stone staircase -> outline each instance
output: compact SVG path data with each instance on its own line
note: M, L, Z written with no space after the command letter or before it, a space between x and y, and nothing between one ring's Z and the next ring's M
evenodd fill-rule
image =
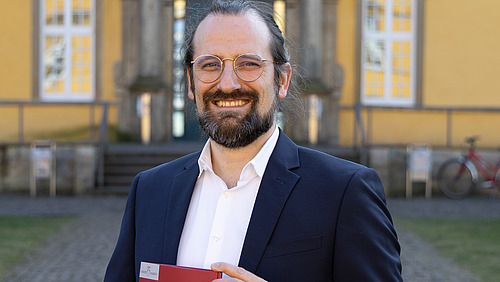
M204 143L186 142L172 142L172 143L149 145L135 144L109 144L104 153L104 178L103 185L98 185L96 192L101 193L127 194L134 177L140 172L164 163L171 161L180 157L199 150L203 147Z
M115 144L109 144L106 149L104 155L104 181L103 185L97 185L96 193L113 194L128 194L133 178L140 172L164 163L171 161L187 154L201 150L204 144L203 142L177 142L149 145L125 143ZM352 161L359 162L359 152L350 148L341 148L328 146L322 147L317 146L313 148L335 156L347 159Z

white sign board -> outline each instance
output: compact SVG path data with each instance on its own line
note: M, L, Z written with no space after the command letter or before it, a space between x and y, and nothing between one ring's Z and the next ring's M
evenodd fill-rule
M35 177L41 179L47 179L50 177L52 165L52 160L53 156L52 153L51 148L47 147L38 147L36 148L32 148L31 153L33 164L33 172Z
M421 148L417 148L409 152L409 158L408 162L409 170L413 173L427 173L431 170L432 162L431 155L431 151L426 148L427 147L423 147Z

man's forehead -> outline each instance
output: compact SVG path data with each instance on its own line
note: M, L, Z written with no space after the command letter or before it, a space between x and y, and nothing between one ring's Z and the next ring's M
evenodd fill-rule
M265 43L270 41L270 33L269 29L260 16L255 12L245 12L237 15L219 14L213 14L209 15L200 23L195 32L193 40L193 47L195 52L200 49L210 49L210 42L215 44L217 43L221 44L242 43L246 41L254 43ZM252 51L254 50L246 50L246 52Z

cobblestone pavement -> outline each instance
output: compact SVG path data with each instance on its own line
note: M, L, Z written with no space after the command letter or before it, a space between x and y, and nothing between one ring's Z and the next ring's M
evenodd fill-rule
M46 282L53 281L103 281L105 269L113 251L118 236L121 220L126 199L122 197L84 198L39 198L33 199L25 197L0 196L0 215L76 215L75 219L65 226L56 234L44 242L40 248L29 253L25 262L15 267L5 276L0 281L28 281L33 282L42 281Z
M458 282L481 281L478 277L466 270L462 269L450 259L439 253L431 244L420 239L415 235L400 228L396 225L400 243L402 249L401 256L403 268L403 278L407 281L454 281ZM500 218L500 198L482 198L472 198L458 201L441 198L427 200L420 198L410 200L400 199L388 199L388 206L393 216L408 217L433 217L456 218L460 217L465 218Z
M56 215L76 215L75 219L65 226L56 234L44 242L40 248L27 254L25 262L16 266L0 280L1 281L102 281L107 263L111 255L118 236L120 223L126 199L122 197L77 197L40 198L32 199L27 197L7 195L0 195L0 215L24 215L33 216ZM443 256L428 243L421 240L414 235L401 229L396 226L402 248L403 276L406 281L481 281L476 276L460 268L449 259ZM388 199L388 206L394 216L437 217L500 217L500 199L482 199L475 198L461 201L453 201L445 199L435 199L427 201L423 199L406 200L402 199Z

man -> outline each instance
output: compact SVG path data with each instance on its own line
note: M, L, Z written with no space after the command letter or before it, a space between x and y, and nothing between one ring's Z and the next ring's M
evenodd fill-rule
M193 34L188 37L185 63L188 80L188 96L195 102L201 127L210 138L202 151L141 173L134 180L129 196L117 245L108 267L105 281L132 281L137 278L141 261L214 269L241 281L401 281L400 249L390 216L385 204L385 197L379 178L373 170L322 153L297 146L276 126L276 114L280 100L287 95L292 71L281 33L274 21L272 13L259 4L241 1L215 2L197 26Z

